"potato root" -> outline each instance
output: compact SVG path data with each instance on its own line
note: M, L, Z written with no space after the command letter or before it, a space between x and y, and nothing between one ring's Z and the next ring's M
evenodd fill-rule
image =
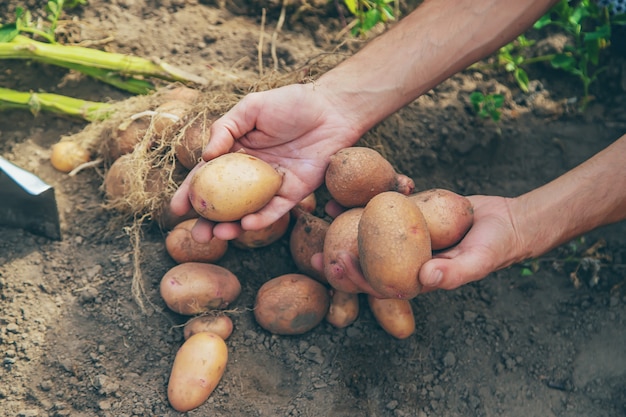
M413 298L421 291L421 284L417 276L422 265L432 257L430 237L424 217L419 209L407 196L390 190L377 195L370 200L363 210L358 225L358 251L360 264L366 280L376 292L386 298L397 298L408 299Z
M291 256L298 270L302 273L312 277L323 283L327 283L324 273L312 267L311 262L311 258L314 254L323 252L325 236L330 224L328 221L307 212L301 212L294 225L290 235L289 245Z
M224 309L238 297L241 291L241 286L237 277L227 269L218 265L206 263L189 262L176 265L165 273L160 284L160 293L167 306L174 312L184 315L197 315L213 309Z
M473 223L473 207L470 201L465 197L448 190L442 189L431 189L409 195L409 199L415 203L423 214L427 224L431 239L431 245L433 250L439 250L451 247L458 243L468 231L471 227Z
M254 311L254 317L260 326L271 333L281 335L296 335L306 333L321 323L328 311L330 303L330 298L327 288L317 280L302 274L290 273L273 278L263 284L258 291L255 302Z
M339 290L331 289L331 300L328 312L325 318L327 322L337 328L344 328L352 324L358 318L360 306L359 305L359 295L354 293L347 293Z
M203 404L210 396L217 386L222 378L228 361L228 350L225 341L215 333L201 332L189 337L181 346L177 352L172 367L168 383L167 394L170 405L179 412L185 412L196 408Z
M406 339L414 333L416 327L414 314L412 306L409 300L401 299L381 299L368 295L367 298L370 309L379 325L389 334L398 339Z
M266 227L259 230L246 230L234 239L232 240L232 244L238 248L247 249L253 249L268 246L277 241L285 235L290 224L291 214L288 212L275 222Z
M267 204L279 189L282 183L282 176L270 165L260 159L242 152L235 152L222 155L201 166L191 178L189 198L194 209L203 217L214 221L223 222L240 220L245 215L256 212Z
M410 194L416 188L413 180L402 174L397 173L394 167L379 153L373 149L365 147L349 147L339 151L331 157L325 175L325 184L331 196L336 202L345 207L363 207L373 196L386 191L396 191L406 195Z
M183 336L185 340L197 333L204 332L210 332L216 334L225 340L229 338L233 330L233 323L229 316L223 315L202 315L194 317L185 323L183 330Z
M190 262L203 262L208 263L215 262L223 257L227 251L228 247L228 241L222 240L214 237L207 243L201 243L194 240L191 234L191 230L197 220L195 219L190 219L182 222L175 226L167 235L165 241L166 250L172 259L179 264Z

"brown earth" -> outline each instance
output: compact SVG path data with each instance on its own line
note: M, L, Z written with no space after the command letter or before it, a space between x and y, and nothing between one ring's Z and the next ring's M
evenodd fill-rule
M504 416L617 417L626 415L626 225L622 223L597 230L537 260L533 274L519 264L454 291L437 291L414 299L417 333L405 340L395 340L378 326L364 303L358 321L342 331L324 323L302 336L274 336L256 325L251 310L257 288L269 278L295 271L286 237L266 248L243 250L232 247L219 263L232 271L242 280L243 292L233 305L234 332L228 340L229 362L221 383L206 403L188 415L243 416ZM5 110L0 118L0 154L33 172L55 187L61 214L63 238L59 243L12 228L0 228L0 414L8 416L179 416L167 403L166 390L172 360L182 341L181 317L167 310L157 288L163 274L174 265L164 249L164 233L157 228L146 229L141 245L147 312L142 312L131 292L134 259L130 239L122 229L103 234L114 214L103 208L102 169L89 169L71 177L56 171L49 163L50 146L65 135L81 131L86 123L49 114ZM573 110L581 89L575 80L542 66L531 68L534 92L522 95L506 75L468 70L450 79L370 131L364 139L377 145L399 170L413 178L419 189L444 187L466 195L480 193L514 196L547 182L597 152L626 131L624 56L608 56L609 70L594 87L595 101L582 115ZM263 64L266 70L274 67L270 45L281 7L276 2L248 4L242 1L222 5L188 0L92 0L88 6L70 12L78 19L71 24L73 40L114 38L106 49L166 60L205 78L217 80L216 72L254 80L258 75L258 45L263 22ZM275 42L280 72L294 71L323 52L337 51L350 55L360 44L340 35L341 19L332 5L322 7L300 2L287 10L286 21ZM23 90L44 90L98 101L121 100L129 96L93 80L66 76L66 70L26 62L0 62L0 86ZM504 92L508 100L500 123L479 119L470 109L468 95L475 90ZM10 17L16 2L0 5L1 15ZM41 3L29 0L26 4L34 9ZM268 8L264 23L261 6Z

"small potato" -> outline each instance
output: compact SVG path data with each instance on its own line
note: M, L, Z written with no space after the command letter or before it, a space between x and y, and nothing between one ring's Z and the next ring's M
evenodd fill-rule
M209 128L213 120L200 116L191 122L188 126L184 127L180 140L174 145L175 155L179 163L189 170L193 169L201 159L202 152L208 143L210 138Z
M424 216L430 234L432 250L440 250L450 247L458 243L468 231L471 227L473 223L473 207L470 201L465 197L448 190L442 189L431 189L409 195L409 199L416 204Z
M171 230L166 237L165 242L166 250L173 260L180 264L190 262L202 262L209 263L214 262L222 258L228 249L228 241L222 240L214 237L207 243L200 243L194 240L191 234L192 229L197 220L195 219L189 219L180 223Z
M257 322L264 329L274 334L285 335L295 335L302 334L316 327L324 318L328 311L330 303L330 298L327 288L316 280L305 275L292 273L279 276L271 279L262 285L258 291L255 302L254 315Z
M304 274L312 277L323 283L327 283L324 273L312 267L311 262L311 258L314 254L323 252L324 242L325 236L330 224L328 221L307 212L301 212L301 214L297 219L291 232L289 244L291 256L299 271Z
M264 228L256 231L250 230L245 231L232 240L232 244L237 247L244 249L253 249L267 246L277 241L285 235L290 223L290 213L288 212L275 222Z
M170 269L163 277L160 284L160 294L167 305L172 311L184 315L197 315L212 309L224 309L237 298L241 292L241 286L237 277L227 269L218 265L206 263L189 262L177 265Z
M413 310L409 300L401 299L381 299L368 295L367 297L370 308L375 318L381 327L388 333L398 339L406 339L415 332L415 319Z
M213 221L224 222L240 220L245 215L256 212L267 204L274 196L282 184L282 176L272 166L260 159L242 152L235 152L222 155L201 166L191 178L189 198L193 207L201 216Z
M112 133L109 137L106 144L106 152L109 160L112 161L116 160L120 157L133 151L137 144L143 140L148 130L151 121L147 118L138 118L136 119L129 119L121 123Z
M296 218L300 216L302 212L310 213L314 212L317 206L317 199L315 193L311 193L299 202L291 211L292 215Z
M197 408L207 400L215 389L222 378L228 361L228 350L225 341L215 333L201 332L190 337L182 345L177 352L172 366L167 389L168 401L174 409L180 412L185 412Z
M325 184L331 196L336 202L345 207L364 207L373 196L385 191L396 191L407 195L414 191L415 185L411 178L397 173L391 163L375 150L367 147L349 147L339 151L331 157L325 175Z
M340 328L344 328L350 325L358 318L359 312L359 294L349 293L332 289L331 292L331 300L329 310L326 316L326 321L335 327Z
M359 255L358 246L358 226L364 208L356 207L345 211L337 216L330 224L326 233L323 250L323 255L324 275L329 284L335 289L343 292L352 293L357 293L362 292L350 277L351 270L340 259L339 254L343 252L351 255L354 259L358 260Z
M386 298L398 298L407 299L414 298L421 291L421 284L417 276L422 265L432 257L430 238L425 219L418 207L407 196L390 190L377 195L371 199L363 210L358 226L358 250L360 263L365 279L377 293Z
M124 200L131 192L141 192L154 195L164 193L168 185L167 173L163 170L158 168L152 168L145 173L145 177L138 175L135 168L136 164L131 154L127 154L120 157L112 163L105 175L103 186L107 199L111 201L115 201Z
M191 319L184 324L183 335L185 340L197 333L204 332L210 332L216 334L225 340L232 334L233 328L233 323L229 316L223 315L200 315L202 316L197 316Z
M91 157L90 152L79 143L68 140L63 140L52 145L50 160L53 167L61 172L67 173L82 164L90 161Z
M182 124L183 118L191 108L190 104L181 100L171 100L173 101L168 101L158 106L154 111L155 112L152 118L152 130L155 137L160 138L167 132Z
M173 101L181 101L188 104L194 104L200 96L200 91L184 86L178 86L170 89L166 88L161 89L157 92L162 98L162 102Z

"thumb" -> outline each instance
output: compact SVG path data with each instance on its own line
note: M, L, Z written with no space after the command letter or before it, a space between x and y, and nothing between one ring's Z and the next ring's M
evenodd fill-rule
M471 253L464 252L454 256L449 252L446 257L435 257L425 263L421 268L419 274L419 279L424 287L424 292L435 289L444 289L448 290L455 289L467 283L479 280L483 278L493 271L481 257Z

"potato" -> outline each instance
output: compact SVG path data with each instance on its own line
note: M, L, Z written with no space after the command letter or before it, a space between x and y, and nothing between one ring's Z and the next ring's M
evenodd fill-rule
M225 340L232 334L233 328L233 323L229 316L223 315L200 315L193 318L186 322L183 329L183 335L185 340L197 333L204 332L210 332L216 334Z
M173 266L162 278L160 285L160 294L167 305L172 311L184 315L197 315L212 309L224 309L241 294L241 286L237 277L227 269L218 265L206 263L189 262Z
M135 169L135 162L131 154L127 154L120 157L112 163L105 175L103 183L104 190L107 198L112 201L126 198L131 191L145 192L152 194L156 194L164 192L167 187L168 183L167 173L163 170L158 168L153 168L148 171L145 179L138 176Z
M364 208L355 207L341 213L331 222L326 233L323 249L323 255L324 275L329 284L337 290L349 293L359 293L363 291L350 279L351 270L339 260L339 254L343 252L348 254L354 258L358 264L358 225Z
M200 96L200 91L184 86L178 86L170 89L164 88L159 90L157 94L161 95L163 102L172 101L181 101L188 104L194 104Z
M152 117L152 130L154 137L159 138L163 136L163 134L176 127L182 125L184 117L191 108L190 104L181 100L171 100L160 105L154 110L155 112Z
M314 254L323 252L325 236L330 224L329 222L308 212L301 212L295 223L290 235L289 246L292 258L298 270L304 274L314 278L323 283L327 283L324 273L312 267L311 262L311 258Z
M358 251L360 263L365 279L377 293L386 298L397 298L408 299L413 298L421 291L421 284L417 276L422 265L432 257L430 238L425 219L418 207L405 195L392 191L388 191L377 195L370 200L363 210L358 226Z
M282 184L282 176L272 166L260 159L242 152L235 152L221 155L201 166L191 178L189 198L193 207L201 216L213 221L224 222L240 220L245 215L256 212L267 204L274 196Z
M90 152L79 144L79 143L68 140L62 141L52 144L50 160L53 167L59 171L66 173L68 173L82 164L90 161L91 157Z
M215 333L201 332L192 336L184 342L177 352L172 366L167 389L168 401L174 409L180 412L185 412L197 408L207 400L215 389L222 378L228 361L228 350L225 341Z
M124 121L112 132L107 141L107 147L106 151L109 160L113 161L118 159L120 157L133 151L137 144L143 140L148 130L150 123L150 119L146 117L142 117L135 119L128 119Z
M266 330L274 334L285 335L295 335L302 334L316 327L324 318L328 311L330 303L330 298L327 288L318 281L303 274L290 273L273 278L263 284L258 291L255 302L254 311L254 316L258 324Z
M302 212L310 213L314 212L317 206L317 199L315 193L311 193L299 202L291 211L292 215L296 218L300 216Z
M344 328L350 325L358 318L359 312L359 295L354 293L348 293L333 289L331 291L331 300L329 310L326 316L326 321L335 327L340 328Z
M415 319L413 310L410 301L405 299L381 299L368 295L367 298L370 309L379 325L389 334L398 339L406 339L415 332Z
M409 199L415 203L421 211L425 218L431 239L431 245L433 250L441 250L452 246L458 243L468 231L473 223L473 207L470 201L465 197L448 190L442 189L431 189L409 195Z
M212 120L208 120L203 117L199 117L186 126L181 138L174 146L175 155L180 164L189 170L193 169L201 159L202 152L208 143L210 138L210 134L209 130Z
M214 262L222 258L228 249L228 241L222 240L214 237L207 243L200 243L194 240L191 234L191 230L198 219L189 219L180 223L171 230L166 237L165 242L166 250L173 260L180 264L190 262L202 262L209 263Z
M239 236L232 240L233 245L240 248L246 248L253 249L267 246L277 241L285 235L289 226L291 217L289 212L288 212L275 222L264 228L259 230L247 230L240 234Z
M398 174L390 163L379 153L373 149L365 147L349 147L339 151L331 157L325 175L325 184L331 196L336 202L345 207L363 207L374 196L385 191L396 191L407 195L414 191L415 185L412 179L404 175Z

